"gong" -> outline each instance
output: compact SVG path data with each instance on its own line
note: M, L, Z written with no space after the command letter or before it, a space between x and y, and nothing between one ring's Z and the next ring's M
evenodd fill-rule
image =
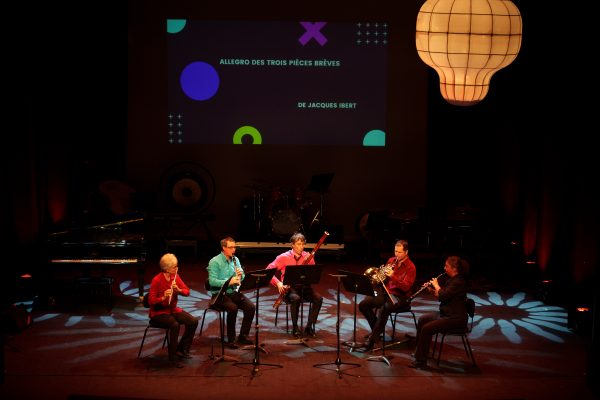
M164 194L164 201L165 205L183 212L193 213L202 211L210 207L214 199L215 193L215 187L214 178L205 168L198 164L186 162L173 165L164 173L161 186Z

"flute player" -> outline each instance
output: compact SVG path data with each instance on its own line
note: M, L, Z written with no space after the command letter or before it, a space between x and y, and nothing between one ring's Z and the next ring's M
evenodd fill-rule
M469 272L469 263L465 260L457 256L450 256L446 258L444 268L445 274L448 278L443 286L439 285L438 278L433 278L427 287L439 301L439 311L428 313L421 316L418 321L417 328L417 346L414 355L414 361L408 365L412 368L427 369L427 357L429 353L433 335L439 333L454 329L465 327L467 323L468 316L466 308L467 290L467 276Z
M183 367L179 358L191 358L190 349L198 323L198 319L177 306L178 296L189 296L190 290L183 280L178 272L178 260L174 254L168 253L162 256L159 262L161 271L152 279L148 295L149 313L153 326L162 327L169 330L169 342L168 351L170 364L177 368ZM185 331L180 341L178 342L180 325L185 325Z

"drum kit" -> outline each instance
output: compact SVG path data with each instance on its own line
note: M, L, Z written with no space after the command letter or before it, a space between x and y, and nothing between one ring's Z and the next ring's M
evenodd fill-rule
M263 240L269 238L276 240L288 240L290 236L297 232L301 232L306 234L306 230L310 229L319 222L318 217L319 211L310 196L298 187L291 189L283 188L280 186L274 186L267 189L256 185L251 187L253 191L252 203L253 207L252 216L255 233L258 239Z
M252 206L246 208L251 208L252 232L257 241L274 240L287 242L293 233L302 232L310 241L312 236L319 237L325 227L323 216L324 198L334 177L334 173L319 173L312 176L309 184L304 190L297 186L292 189L270 184L260 180L254 180L252 185L248 186L252 191Z

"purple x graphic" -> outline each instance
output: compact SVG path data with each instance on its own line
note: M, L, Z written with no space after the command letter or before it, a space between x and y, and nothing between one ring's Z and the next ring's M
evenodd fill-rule
M326 25L326 22L317 22L313 23L309 22L299 22L307 31L299 38L299 42L304 46L309 41L313 38L322 46L327 42L327 38L322 34L321 35L320 29Z

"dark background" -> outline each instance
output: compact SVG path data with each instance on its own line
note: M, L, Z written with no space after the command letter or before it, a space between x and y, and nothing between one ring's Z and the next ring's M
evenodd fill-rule
M493 76L489 94L480 104L469 107L451 106L440 97L437 74L420 60L414 48L414 25L421 2L303 2L294 6L272 2L235 5L152 1L92 2L81 5L20 5L14 15L26 16L7 25L10 35L7 52L9 112L2 157L1 239L7 267L19 274L36 267L45 268L47 234L76 226L109 222L141 214L152 222L148 237L153 252L162 252L160 238L168 234L194 236L213 253L221 236L232 233L238 240L275 240L267 231L255 236L248 207L256 190L268 197L274 187L306 189L313 174L332 172L336 175L324 197L324 217L308 240L316 242L325 228L333 233L331 241L346 244L346 252L375 261L382 251L390 251L395 238L408 238L414 245L413 255L436 258L443 253L460 252L471 259L474 271L500 281L521 281L548 277L561 288L562 298L589 298L598 258L598 199L594 191L597 177L591 97L595 75L586 58L589 29L584 27L586 11L561 9L527 1L515 1L523 17L523 44L516 61ZM389 20L391 44L388 144L384 150L304 146L289 148L210 146L167 146L164 134L166 99L164 47L166 18L210 18L274 20ZM108 179L122 183L136 194L122 213L115 213L98 193L98 185ZM181 206L170 190L174 180L188 175L205 183L202 204ZM184 227L165 227L165 220L185 221ZM318 193L305 194L315 208L320 200Z

